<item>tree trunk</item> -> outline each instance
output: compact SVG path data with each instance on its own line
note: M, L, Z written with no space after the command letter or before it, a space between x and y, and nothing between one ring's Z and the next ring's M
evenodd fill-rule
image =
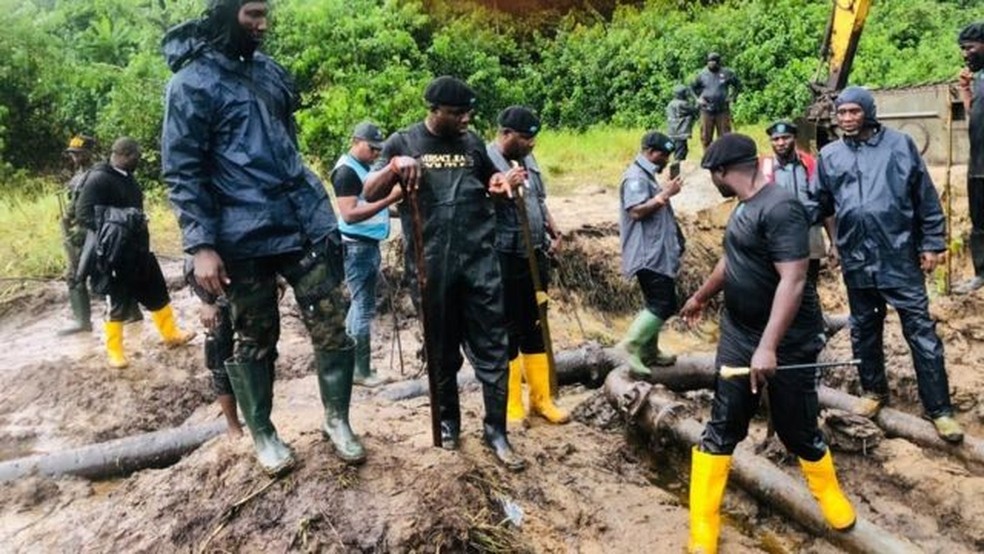
M204 424L181 427L128 437L54 453L21 458L0 463L0 483L16 480L35 473L47 476L69 474L94 479L102 479L127 474L141 469L167 467L208 440L225 432L227 427L224 419Z
M859 518L851 532L840 533L828 527L815 501L801 482L789 476L765 458L757 456L742 446L733 454L731 474L734 482L761 501L767 503L831 543L851 552L878 553L887 552L898 553L921 552L917 547L904 539L893 535L867 521ZM631 380L624 369L611 372L605 382L605 393L613 407L628 414L628 418L650 434L670 437L682 446L692 446L698 443L703 426L693 419L680 417L675 409L680 403L653 390L650 384Z

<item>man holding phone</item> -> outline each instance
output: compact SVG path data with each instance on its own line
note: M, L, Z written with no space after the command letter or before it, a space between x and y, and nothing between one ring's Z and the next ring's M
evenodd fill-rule
M679 163L671 173L671 180L661 185L656 178L666 165L675 147L672 138L653 130L644 135L639 154L623 175L620 190L620 232L623 275L627 278L636 277L643 292L645 306L637 315L624 338L616 347L628 364L633 375L644 379L652 377L648 365L666 366L674 364L677 358L659 351L658 336L665 321L677 312L676 279L685 245L669 199L680 192L682 183L679 177Z

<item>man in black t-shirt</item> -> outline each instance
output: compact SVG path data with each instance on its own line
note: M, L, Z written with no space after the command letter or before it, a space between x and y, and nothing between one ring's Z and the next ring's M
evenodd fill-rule
M352 300L346 318L346 332L355 339L355 354L354 384L369 387L385 384L386 380L379 377L370 365L371 349L370 338L371 322L375 314L376 286L381 260L379 243L389 236L390 227L388 207L402 198L401 187L394 187L388 196L374 202L367 202L363 195L363 183L370 170L370 164L379 157L384 138L379 128L367 121L357 125L353 132L351 147L337 162L330 176L335 195L343 244L345 281Z
M707 301L722 289L725 295L716 365L751 367L749 378L717 378L711 416L698 445L694 447L690 489L691 551L716 552L720 523L719 509L735 447L747 434L749 421L756 411L763 388L768 395L775 429L783 444L800 458L801 468L827 522L836 530L849 530L855 523L853 508L839 487L830 454L817 425L818 407L816 370L775 370L779 364L814 363L824 343L821 317L815 289L805 287L809 255L808 231L811 224L801 203L786 189L768 185L765 176L759 171L755 141L743 135L728 134L709 146L701 165L711 172L712 181L724 197L737 197L739 201L728 223L724 242L725 254L712 273L679 313L688 322L698 319Z
M970 237L970 247L975 275L953 288L956 294L967 294L984 286L984 20L966 26L957 38L965 63L958 77L958 87L968 120L970 147L970 156L968 168L968 204L972 227Z
M490 194L509 194L528 177L521 167L502 173L497 170L487 154L484 142L468 128L476 96L468 84L446 75L431 81L424 94L429 109L425 120L388 137L374 171L366 178L364 196L370 202L386 196L397 183L412 200L400 204L401 223L409 238L415 231L411 202L419 205L426 283L417 300L427 323L425 346L430 366L437 371L442 448L457 449L460 430L460 412L456 375L463 362L462 346L482 386L485 406L484 439L501 463L511 470L522 470L526 463L514 453L506 437L506 404L508 356L501 271L494 247L495 217ZM415 273L415 240L407 240L407 272Z

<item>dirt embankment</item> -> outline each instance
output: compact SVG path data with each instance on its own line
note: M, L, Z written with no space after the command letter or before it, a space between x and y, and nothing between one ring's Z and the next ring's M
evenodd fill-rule
M354 470L338 463L317 430L321 414L310 349L289 295L284 302L274 420L302 463L292 475L277 481L267 480L252 461L250 440L214 439L173 466L105 482L32 478L0 487L0 543L5 551L231 551L428 552L432 551L535 552L681 552L687 540L686 486L690 460L686 450L636 435L593 393L577 387L561 391L560 405L577 409L577 421L557 428L534 418L527 427L510 430L513 442L530 464L525 472L512 475L493 465L480 440L481 396L477 389L463 390L464 440L461 451L448 452L430 447L427 399L391 401L357 388L351 419L370 451L368 464ZM0 317L5 347L0 353L0 460L218 417L201 358L201 338L183 349L164 350L149 322L127 326L125 340L132 367L121 371L104 368L100 332L63 339L53 337L65 316L65 292L53 285L26 296ZM852 440L841 440L834 450L843 485L862 516L907 538L928 552L972 552L984 549L984 472L900 439L883 439L876 435L860 449ZM617 197L612 191L588 190L550 201L555 217L572 234L553 289L552 329L558 348L574 346L587 338L613 343L641 303L635 286L618 275ZM944 340L957 417L973 434L981 435L984 410L980 373L983 299L934 299L933 312ZM733 487L726 494L722 552L836 552L834 548ZM679 293L685 298L709 272L717 257L729 207L718 207L718 193L691 167L687 188L677 204L689 246ZM396 379L411 377L420 367L412 356L419 344L405 298L397 311L406 375L392 355L393 321L387 311L376 320L373 361L383 375ZM895 407L919 414L911 361L894 314L887 321L886 350ZM674 350L713 349L713 324L697 334L674 326L663 343ZM823 302L829 312L844 312L846 304L837 274L823 275ZM173 290L174 304L184 325L197 328L196 302L186 290ZM699 418L709 413L710 392L698 391L679 396ZM850 369L826 373L826 383L855 392L858 378ZM833 359L851 357L847 333L836 335L824 356ZM795 462L774 446L766 450L788 473L798 473ZM837 413L826 413L825 422L833 435L844 432ZM749 440L762 441L766 427L757 420ZM164 264L168 275L177 275L177 261Z

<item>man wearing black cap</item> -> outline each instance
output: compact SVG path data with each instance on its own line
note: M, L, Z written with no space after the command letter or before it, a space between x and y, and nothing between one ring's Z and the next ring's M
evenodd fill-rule
M984 21L967 25L959 35L958 40L966 66L960 72L958 86L965 110L969 117L970 157L968 168L968 203L972 226L970 238L970 247L975 274L973 278L959 284L953 290L958 294L967 294L984 286L984 70Z
M369 122L362 122L354 128L350 150L338 160L330 176L340 217L339 226L342 236L345 259L345 279L351 298L351 303L346 319L347 333L355 339L355 357L354 384L372 388L386 383L370 365L371 352L370 333L372 320L375 314L376 286L381 259L379 243L388 237L390 228L388 207L402 199L401 187L394 187L388 196L375 202L367 202L363 195L363 184L372 164L379 156L384 138L379 128Z
M495 202L496 216L495 246L502 272L507 331L509 344L509 371L507 419L511 424L525 421L526 413L522 397L523 373L530 388L530 410L552 423L567 423L570 415L555 405L551 397L549 368L543 334L539 324L538 302L546 302L546 298L537 298L522 229L523 223L515 202L524 202L530 237L539 273L539 280L545 291L549 278L548 254L558 250L561 235L545 203L546 192L542 173L532 153L540 126L539 118L528 107L510 106L498 115L499 130L496 139L487 145L488 155L498 170L504 173L517 166L526 171L527 178L521 196L513 199L497 198Z
M818 428L817 370L776 370L777 365L815 363L824 341L815 290L805 288L809 252L808 233L810 223L804 206L785 187L769 186L758 166L757 145L746 135L728 134L714 142L704 155L701 166L710 171L712 180L723 197L737 197L739 201L727 224L723 256L708 279L686 303L679 315L692 324L700 315L707 301L723 289L724 299L716 366L751 367L749 377L717 378L711 416L693 453L690 492L690 552L716 552L720 523L719 510L735 446L746 437L749 422L756 410L764 387L768 393L773 424L784 446L799 457L801 468L827 522L836 530L849 530L856 520L852 506L839 487L830 453Z
M859 414L873 418L888 399L889 387L885 372L883 337L886 304L895 308L912 355L920 397L925 411L944 440L959 443L963 437L962 428L954 419L944 359L944 349L929 313L924 273L932 274L946 249L944 216L936 189L914 142L908 135L880 125L872 93L860 87L846 87L835 100L837 122L843 134L842 138L825 146L819 156L817 197L824 217L836 217L835 237L851 312L850 327L854 357L860 359L859 373L865 400Z
M286 70L259 50L268 27L269 3L262 1L210 0L204 17L169 29L163 41L164 55L174 74L167 87L162 142L163 176L178 215L185 252L193 256L195 281L209 294L229 299L235 335L234 355L224 362L229 379L254 443L257 460L267 474L281 474L296 465L293 453L279 436L271 420L276 346L280 328L277 277L284 277L293 290L312 343L324 413L321 429L343 461L354 465L365 461L366 451L348 422L354 370L354 340L347 335L344 322L349 303L344 284L342 241L327 192L318 178L304 165L296 135L294 112L300 99Z
M87 171L92 161L92 150L96 141L90 136L79 135L71 138L65 152L71 166L72 176L66 185L67 201L62 209L61 224L63 243L68 262L66 279L69 291L69 298L74 322L69 326L58 331L58 335L64 336L80 332L92 331L90 298L87 285L84 279L79 279L77 275L80 258L86 235L86 229L79 224L75 217L75 206L82 186L88 175Z
M682 181L679 176L661 185L656 177L667 164L675 146L673 140L660 132L652 131L643 135L640 152L623 174L620 190L620 237L622 257L621 267L624 278L637 278L645 300L645 306L630 325L626 335L616 346L629 365L633 375L644 379L652 376L647 365L668 366L675 363L675 357L660 351L657 343L663 323L677 312L676 279L684 246L683 237L676 221L670 199L681 190Z
M693 93L698 99L698 105L701 111L701 140L705 150L714 138L715 129L718 137L731 132L731 124L730 103L734 101L740 90L740 86L737 76L731 69L721 67L721 55L715 52L707 54L707 65L699 74L691 86Z
M508 353L501 271L493 245L495 234L495 213L490 195L508 195L528 177L522 167L500 172L489 158L484 142L468 128L477 96L466 83L447 75L433 79L423 94L429 109L425 120L390 136L384 144L383 152L366 181L365 196L370 202L386 196L398 184L411 199L400 204L401 224L409 236L416 223L421 226L426 289L419 291L419 308L427 316L426 352L436 354L428 363L437 370L442 447L457 450L460 432L460 412L456 375L463 362L462 346L482 385L485 406L484 439L501 464L512 470L522 470L526 463L515 454L506 436ZM406 263L409 274L415 274L414 240L408 240ZM420 219L415 222L411 203L419 207Z
M819 217L819 208L813 197L814 183L816 176L816 159L809 153L797 150L796 145L797 126L787 121L776 121L765 130L770 139L773 154L764 156L760 159L761 170L767 182L786 188L806 207L812 225L810 229L810 262L808 270L807 287L816 287L822 259L826 252L822 232L822 224L818 222Z

